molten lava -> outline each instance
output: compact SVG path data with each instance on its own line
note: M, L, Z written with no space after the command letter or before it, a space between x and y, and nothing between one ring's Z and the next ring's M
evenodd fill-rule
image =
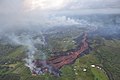
M88 51L89 47L87 40L87 33L84 33L83 38L81 42L81 44L79 48L77 50L69 52L69 54L67 55L61 56L53 57L49 59L44 61L42 60L37 60L33 61L33 62L35 66L35 67L32 72L34 74L41 74L47 72L48 72L56 76L60 76L60 70L64 65L68 65L69 64L74 63L75 60L80 57L80 54L83 54L87 49Z

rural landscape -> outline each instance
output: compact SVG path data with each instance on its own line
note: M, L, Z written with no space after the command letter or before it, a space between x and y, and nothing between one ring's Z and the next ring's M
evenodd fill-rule
M23 0L27 7L25 7L25 11L21 12L22 9L17 4L23 2L19 0L16 0L16 2L12 1L10 4L8 0L5 1L1 0L0 11L0 68L0 80L120 80L120 15L119 10L110 10L110 12L106 12L105 10L98 10L103 12L96 13L96 9L90 11L94 11L92 13L88 10L81 12L76 11L78 10L74 10L69 9L69 11L67 6L73 5L72 3L63 7L59 1L50 0L52 1L45 0L42 6L42 0L36 0L36 1L35 5L27 4L30 1L26 0ZM12 10L9 11L9 7L4 6L7 4ZM69 0L65 1L67 2L62 1L66 4L68 4ZM92 0L91 5L95 2L98 3L94 0ZM108 8L111 8L111 5L107 5ZM92 8L97 6L88 6ZM88 0L85 0L87 5ZM20 8L20 11L15 10ZM31 2L35 2L34 0L31 0ZM114 3L113 6L118 4ZM6 11L2 8L5 7ZM74 2L74 5L78 2ZM100 5L96 7L100 8ZM12 8L16 6L16 9ZM14 4L15 2L14 6L10 6ZM48 4L49 2L49 6L47 6ZM53 4L51 3L56 2ZM114 0L109 0L112 1ZM64 10L65 7L65 12Z

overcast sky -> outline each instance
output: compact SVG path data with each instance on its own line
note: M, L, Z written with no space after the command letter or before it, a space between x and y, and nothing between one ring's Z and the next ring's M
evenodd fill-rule
M43 25L49 23L47 24L52 24L59 25L54 22L56 21L57 23L60 22L62 23L60 24L68 23L68 24L72 23L72 25L78 23L75 20L71 19L67 19L67 18L63 16L61 17L57 17L57 19L54 15L53 19L48 19L49 16L45 16L49 13L48 12L44 12L44 10L41 10L41 7L47 11L47 10L53 12L52 14L57 12L58 13L62 12L69 15L70 14L72 14L73 15L82 13L83 14L95 12L99 13L103 12L108 13L120 13L120 0L60 0L62 1L58 0L0 0L0 27L6 28L11 28L11 26L14 27L19 26L16 28L22 27L23 25L23 27L27 25L27 26L31 24L34 25L38 25L42 24ZM58 1L60 2L57 2ZM59 8L56 8L57 7ZM0 29L1 30L2 28Z
M120 0L63 0L63 1L65 4L65 6L61 8L64 9L89 9L87 8L92 9L99 9L103 8L101 9L106 8L120 8ZM0 0L0 12L7 11L11 11L11 13L14 9L14 11L18 10L25 9L25 4L26 6L28 2L29 3L33 1L39 1L40 3L40 0ZM53 2L51 3L56 4L57 0L54 1L54 0L51 1ZM45 0L46 2L45 4L47 5L47 1L48 1L50 0ZM26 3L24 2L27 1ZM43 0L41 0L43 1L45 1ZM30 4L29 6L31 6ZM49 3L48 4L49 6Z
M84 8L120 8L120 4L119 6L120 2L120 0L72 0L70 6L69 4L70 8L75 8L73 9L79 8L77 9Z

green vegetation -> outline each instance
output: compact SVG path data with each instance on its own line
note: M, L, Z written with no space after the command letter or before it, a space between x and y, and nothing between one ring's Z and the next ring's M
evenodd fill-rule
M92 68L91 70L94 76L94 80L108 80L108 77L104 74L102 70L96 68Z
M119 80L120 78L119 73L120 75L120 52L119 54L120 50L120 41L118 40L104 40L104 44L96 47L96 52L95 50L96 55L95 53L96 57L97 57L104 68L111 80L114 79L115 80Z
M75 46L75 42L70 38L62 38L64 39L59 39L49 40L49 45L51 46L51 50L55 52L66 51L72 49L73 49L77 46Z
M21 46L16 46L6 45L0 44L0 80L107 80L111 79L110 80L114 79L115 80L119 80L120 78L119 74L120 74L120 53L120 40L107 40L103 38L99 37L96 37L88 41L92 44L90 45L93 49L93 51L89 54L77 59L74 64L64 66L60 71L62 72L61 77L56 77L48 73L42 75L32 76L31 72L30 72L29 68L26 67L24 62L23 60L26 56L24 48ZM47 56L47 57L51 55L50 53L53 51L53 52L66 51L70 49L74 49L76 46L74 41L72 35L68 36L67 35L69 34L65 34L63 37L62 35L59 37L60 34L54 34L53 36L49 36L48 42L48 46L50 49L49 51L48 48L43 49L43 50ZM78 31L74 34L74 35L78 35ZM91 65L96 65L96 67L91 67ZM37 58L37 55L36 56Z

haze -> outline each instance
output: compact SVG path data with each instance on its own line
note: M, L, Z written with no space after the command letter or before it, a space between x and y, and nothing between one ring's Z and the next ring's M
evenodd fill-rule
M102 14L106 14L110 13L115 14L119 14L120 12L120 4L119 6L120 0L65 0L50 0L52 1L46 0L0 0L0 23L1 27L0 31L3 32L4 30L8 30L7 31L12 29L27 28L33 29L44 27L51 27L60 25L74 25L79 24L78 21L67 17L64 15L71 15L90 14L95 14L93 13ZM64 16L56 16L56 14L58 15L62 14ZM48 4L49 2L49 6ZM59 21L59 25L58 23ZM64 24L63 23L64 21Z

